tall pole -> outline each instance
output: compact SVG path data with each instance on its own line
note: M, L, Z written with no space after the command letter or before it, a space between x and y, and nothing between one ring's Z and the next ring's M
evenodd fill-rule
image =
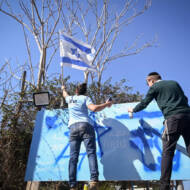
M64 83L63 76L64 78L63 69L63 63L62 62L60 63L61 69L61 80L62 86Z
M63 69L63 63L62 62L60 63L61 69L61 85L63 86L64 85L64 81L63 76L64 78ZM64 103L64 99L62 95L61 104L60 106L63 107Z
M176 180L176 190L184 190L183 181L181 180Z
M16 127L20 114L20 112L22 108L22 101L24 97L25 93L25 88L26 90L25 86L26 72L25 70L23 73L22 80L22 84L20 96L20 99L16 107L16 109L14 117L13 129L14 129L15 131Z

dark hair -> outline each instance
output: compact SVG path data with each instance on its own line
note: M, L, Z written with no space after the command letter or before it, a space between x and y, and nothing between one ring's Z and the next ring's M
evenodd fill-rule
M76 90L77 90L77 94L80 95L84 95L86 93L87 89L87 84L86 83L82 83L82 84L77 85Z
M150 76L154 78L156 80L161 80L162 79L159 73L155 72L152 72L148 74L148 78Z

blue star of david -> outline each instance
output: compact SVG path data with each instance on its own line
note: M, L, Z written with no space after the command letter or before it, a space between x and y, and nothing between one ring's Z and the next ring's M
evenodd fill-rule
M72 47L71 49L71 54L74 55L78 58L80 58L80 54L78 53L77 48L73 49Z
M100 157L100 159L103 155L102 149L100 141L100 138L104 135L111 129L110 127L102 126L96 123L95 120L95 113L91 112L90 115L92 118L94 122L94 127L97 137L96 136L96 141L98 145L99 148L98 149L99 151L97 153L98 157ZM69 147L69 131L67 131L63 134L68 138L68 142L61 152L55 160L54 166L55 165L63 158L69 158L70 156L65 154L65 153ZM87 154L86 152L80 152L79 157L78 171L79 170L80 170L84 159ZM105 130L104 131L100 133L99 133L98 129L100 128Z

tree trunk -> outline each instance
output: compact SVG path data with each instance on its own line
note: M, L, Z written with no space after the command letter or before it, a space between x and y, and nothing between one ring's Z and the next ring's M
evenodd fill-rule
M84 72L84 81L87 85L88 84L88 80L89 72Z
M42 84L42 82L44 82L45 80L45 73L46 59L46 54L47 48L45 47L43 47L40 58L40 61L38 74L37 89L40 89ZM43 81L41 80L43 79Z
M16 128L17 123L20 115L20 112L22 108L22 101L24 97L25 93L25 83L26 75L26 71L24 71L23 74L22 80L22 84L20 96L20 99L16 107L16 109L14 117L13 130L17 129Z

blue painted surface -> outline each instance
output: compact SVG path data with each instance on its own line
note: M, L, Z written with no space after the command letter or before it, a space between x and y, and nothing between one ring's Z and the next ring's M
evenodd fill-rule
M127 108L135 105L137 103L117 104L98 113L89 112L90 116L92 119L92 123L96 132L97 153L100 176L100 180L159 180L160 174L161 152L162 152L161 135L164 127L163 124L163 117L155 102L153 102L145 110L135 114L133 119L130 119L127 113ZM69 144L69 130L67 126L68 120L68 111L59 109L57 110L43 110L38 112L29 156L25 178L26 181L68 181ZM190 172L190 160L187 156L184 143L182 138L179 139L173 163L173 168L172 179L190 179L189 170ZM89 180L89 171L87 155L83 144L82 143L79 159L77 176L78 180Z

